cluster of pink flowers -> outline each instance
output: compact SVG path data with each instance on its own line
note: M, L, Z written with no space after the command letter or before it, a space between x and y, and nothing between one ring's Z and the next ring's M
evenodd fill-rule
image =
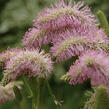
M40 52L40 54L38 50L23 50L20 52L15 56L10 59L10 61L8 61L4 71L4 74L5 72L8 76L9 80L15 79L20 76L24 74L28 74L30 78L31 77L37 77L35 76L39 77L44 78L48 76L48 74L50 74L53 68L52 64L53 64L48 54L45 54L44 51Z
M32 50L34 49L30 50L26 49L27 50L21 49L11 49L1 54L1 63L4 63L4 71L5 75L8 75L8 79L9 81L13 79L15 79L20 76L24 74L27 74L28 72L29 77L33 76L33 77L37 76L38 77L44 78L48 76L52 71L53 67L53 63L50 58L49 54L45 54L44 51L39 52L39 50Z
M48 8L44 10L44 11L40 13L34 21L33 28L29 29L28 33L27 31L26 33L23 40L23 45L26 47L32 48L32 47L36 48L42 45L43 44L53 43L53 45L55 44L58 39L62 37L62 34L66 34L66 36L69 32L71 35L71 32L73 37L75 34L79 36L89 36L89 34L96 32L97 28L98 29L96 25L97 25L96 22L97 22L94 15L91 12L89 7L87 6L84 7L84 3L82 2L80 2L72 6L72 0L70 0L68 5L63 1L65 0L61 0L59 1L61 2L57 3L49 9Z
M67 72L67 76L70 76L70 84L82 83L85 80L89 78L91 79L91 84L94 86L98 86L102 84L108 88L109 86L109 62L108 64L109 56L109 41L106 34L105 34L103 29L99 29L97 21L95 17L91 12L90 8L87 6L85 6L84 2L79 2L76 4L72 5L72 0L69 0L68 6L64 1L65 0L59 0L59 2L49 8L45 9L44 11L40 13L34 21L33 27L28 30L24 36L23 40L22 41L22 45L27 49L12 49L0 54L0 67L5 69L4 73L8 75L8 79L11 80L15 79L20 76L24 74L30 75L28 76L31 77L45 78L52 72L53 68L53 63L49 55L44 53L43 51L39 53L38 47L39 47L43 44L49 44L49 42L52 46L50 49L50 53L52 58L56 58L56 62L61 61L65 61L63 60L69 59L75 56L78 56L79 58L71 67L68 73Z
M109 78L109 63L108 65L109 55L107 53L103 52L96 51L90 50L92 51L87 51L80 56L78 60L74 63L75 64L71 66L69 72L67 74L71 76L71 78L70 83L73 84L77 83L81 83L85 80L89 78L91 79L91 81L92 85L97 86L101 84L106 85L104 86L109 86L109 82L108 84Z
M72 33L67 32L66 34L62 34L62 35L61 39L59 39L55 42L57 42L52 48L51 46L51 51L50 51L54 58L55 56L56 60L56 61L60 61L68 59L73 57L74 56L78 56L82 54L82 52L84 52L90 49L91 50L99 50L104 49L105 51L108 46L108 42L107 37L104 33L102 29L98 31L94 34L98 34L94 36L96 37L90 36L92 37L83 36L79 35L76 33L72 35Z
M0 84L2 86L3 84L3 86L9 82L16 79L21 76L26 74L29 76L27 77L32 77L45 78L52 72L53 68L53 63L51 59L49 54L45 54L44 51L39 52L38 48L37 50L31 49L20 49L16 48L14 49L10 49L0 54L0 67L1 69L2 67L4 76Z
M65 0L61 0L50 8L45 9L44 11L40 13L34 21L33 28L30 29L25 35L23 41L23 45L26 47L32 48L36 48L42 45L43 44L47 44L51 43L53 45L50 49L50 51L52 58L56 58L56 62L61 61L65 61L63 60L69 59L75 56L79 56L79 58L73 66L72 65L69 72L68 73L68 77L70 74L70 83L74 83L73 84L82 82L88 78L92 79L91 80L92 85L96 86L102 84L103 84L108 87L109 71L109 66L108 62L109 56L107 55L109 51L108 47L109 45L109 41L106 34L105 34L103 29L99 29L98 26L99 23L96 22L98 22L95 17L91 12L90 8L87 6L85 6L84 2L79 2L76 4L72 5L72 0L69 0L68 6L64 1Z
M37 19L34 20L34 26L40 29L44 29L57 30L65 27L72 26L72 25L76 27L74 28L78 28L80 26L85 27L83 28L89 27L89 24L92 28L92 24L95 25L95 21L96 23L94 16L91 12L89 7L85 6L84 8L84 3L82 2L80 2L72 6L72 0L69 0L69 4L68 5L63 1L65 0L60 0L60 2L55 4L54 7L52 4L52 6L49 10L48 8L43 11L43 12L38 15Z

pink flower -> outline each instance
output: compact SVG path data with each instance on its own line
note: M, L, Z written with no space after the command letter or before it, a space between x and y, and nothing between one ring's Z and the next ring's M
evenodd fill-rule
M34 25L35 27L31 29L27 32L26 33L23 40L23 44L25 47L32 48L36 48L42 45L43 44L56 43L58 38L61 38L62 34L66 33L66 31L68 31L73 34L74 36L76 32L77 33L80 35L89 35L89 33L93 33L92 34L98 29L96 24L96 20L94 16L91 12L88 6L85 6L84 8L84 3L82 2L77 3L72 6L72 0L70 0L68 5L66 4L65 4L64 0L60 0L60 2L55 4L52 8L48 9L48 8L44 11L40 13L36 19L35 21L34 19Z
M54 46L52 47L51 48L51 52L52 56L56 58L56 61L61 61L74 57L72 56L77 56L81 55L81 53L90 49L91 50L103 50L101 49L106 50L108 48L109 42L107 38L107 37L102 29L98 30L96 31L98 32L93 33L93 34L89 32L90 33L85 35L84 33L79 34L81 33L76 32L72 34L72 32L67 31L67 32L60 35L62 36L56 39L55 40Z
M45 30L39 30L35 28L30 28L28 31L28 33L27 31L24 37L23 42L22 42L25 47L32 48L36 48L42 45L43 44L47 44L51 42L52 36L52 32L47 33L49 32Z
M38 16L34 22L34 26L38 27L36 28L44 29L55 30L65 27L69 25L76 28L80 27L84 28L83 27L87 29L87 28L91 27L95 27L92 25L95 25L96 22L95 17L91 12L89 7L84 5L84 2L78 2L76 5L75 3L72 7L72 0L69 0L69 4L68 5L63 1L65 0L60 0L59 3L57 3L49 9L48 8L44 11L38 15Z
M70 84L82 83L85 80L89 78L91 79L91 84L94 86L105 85L103 86L109 87L109 82L108 84L109 78L109 56L108 54L104 52L92 51L88 51L84 53L83 53L75 63L72 67L71 65L69 72L66 74L70 76Z
M23 74L28 74L30 78L32 76L35 77L35 76L42 77L47 77L48 75L49 74L50 74L53 68L51 59L50 59L48 54L44 54L43 50L40 54L38 50L22 50L22 51L17 54L17 55L10 59L10 61L8 61L8 62L5 69L7 70L3 71L8 75L9 79L9 80L14 79L15 79Z

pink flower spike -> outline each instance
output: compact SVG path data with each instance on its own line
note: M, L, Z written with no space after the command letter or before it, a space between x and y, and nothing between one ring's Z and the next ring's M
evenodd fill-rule
M79 2L76 4L72 6L72 0L69 1L68 5L63 1L65 0L62 0L60 1L54 5L54 7L52 6L49 10L48 8L44 11L38 15L38 16L34 21L34 26L41 29L45 29L54 30L59 29L67 26L69 25L76 26L80 27L79 26L83 25L84 28L87 28L94 29L90 27L94 27L96 22L95 17L91 12L89 7L84 5L84 2Z
M82 83L85 80L89 78L91 79L91 83L94 87L95 86L103 85L107 87L109 86L108 80L109 82L109 66L108 59L109 61L109 56L108 54L104 52L92 51L88 51L84 53L83 53L75 63L72 67L71 65L69 72L67 73L70 77L71 75L70 84Z
M55 46L51 47L51 51L50 51L52 55L52 56L56 58L56 61L61 61L72 58L73 56L77 56L81 55L81 53L86 51L90 49L91 50L104 50L106 51L108 47L109 43L109 42L106 35L104 33L101 29L99 30L93 34L92 33L88 33L88 35L86 32L86 37L85 35L84 37L85 33L81 33L81 34L77 32L72 32L66 31L66 33L61 34L61 36L60 37L55 39L54 43L53 43L54 45Z
M95 17L91 12L90 8L87 6L85 6L84 2L78 2L76 5L75 3L72 7L72 0L69 1L68 5L63 1L65 0L61 0L53 6L49 9L50 8L45 9L45 11L41 12L34 21L34 26L36 26L32 28L27 32L26 33L23 40L23 44L25 47L32 48L36 48L42 45L43 44L56 43L58 38L61 38L62 35L60 34L64 34L67 31L69 31L73 36L78 33L79 36L84 35L82 36L86 36L92 37L92 35L90 36L89 33L93 34L98 30Z
M8 62L5 69L7 70L3 71L8 75L9 81L13 79L15 79L23 74L27 74L30 76L28 77L33 77L38 76L36 77L44 78L48 76L48 74L50 74L53 68L53 64L48 54L44 54L44 51L43 51L39 53L39 51L37 50L23 50L14 57L9 60L11 61L8 61Z
M30 48L36 48L42 45L43 44L47 44L51 42L52 37L51 33L49 33L45 30L39 30L35 28L30 28L28 31L28 33L27 31L24 37L23 42L22 42L25 47Z

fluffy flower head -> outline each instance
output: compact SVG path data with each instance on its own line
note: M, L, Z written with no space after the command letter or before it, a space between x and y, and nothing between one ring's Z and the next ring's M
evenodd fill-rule
M43 44L55 43L57 41L54 39L60 38L62 33L64 34L66 31L70 31L74 36L75 32L81 33L78 35L85 35L89 33L90 30L92 33L92 34L96 31L97 27L95 23L96 23L96 21L94 16L91 12L88 6L84 6L86 5L82 2L77 3L72 6L72 0L69 0L69 4L68 5L63 1L65 0L61 0L49 9L48 8L44 11L40 13L36 19L35 21L34 19L34 25L35 27L31 29L27 32L26 33L23 40L23 45L30 48L36 48L42 45Z
M56 57L56 61L60 61L68 59L74 56L79 56L81 53L90 49L91 50L97 50L95 49L99 50L108 48L109 42L107 39L107 37L102 30L98 30L95 34L91 35L92 33L88 35L84 36L80 35L80 36L75 32L76 33L72 35L72 33L62 34L64 35L60 37L62 38L58 38L56 42L58 42L52 47L51 48L51 52L54 58L55 57Z
M14 79L22 75L23 74L28 74L30 78L31 76L46 77L50 72L51 74L52 68L53 68L51 59L50 59L48 54L44 54L44 51L43 51L39 53L39 51L37 50L22 50L22 51L15 56L16 57L11 58L9 62L7 64L6 68L5 73L9 75L8 76L9 80Z
M85 52L83 55L82 54L79 58L75 63L73 66L72 65L68 73L66 74L70 75L71 79L70 77L70 82L71 84L80 83L89 78L91 79L91 84L94 86L103 85L107 87L109 86L109 82L108 84L109 78L109 63L108 65L109 56L108 54L104 52L93 51L89 51Z
M29 32L26 32L26 33L23 40L23 44L25 47L32 48L36 48L42 45L43 44L47 44L51 42L52 37L52 33L51 32L47 33L49 32L45 30L41 30L34 28L32 28L27 31Z
M85 6L83 2L78 2L80 3L74 4L72 7L72 0L69 0L69 4L68 5L63 1L65 0L60 0L60 1L53 6L52 4L52 6L49 10L48 7L44 12L40 13L36 20L34 21L35 23L33 24L37 27L41 28L41 29L43 28L44 30L44 28L52 30L57 29L59 29L65 27L66 25L70 25L77 26L84 25L84 27L86 27L93 24L94 26L96 21L95 22L95 18L93 14L92 14L88 6Z

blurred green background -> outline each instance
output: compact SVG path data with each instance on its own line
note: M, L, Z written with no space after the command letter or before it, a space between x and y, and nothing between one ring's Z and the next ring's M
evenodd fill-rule
M36 17L37 13L46 7L47 7L55 0L0 0L0 52L1 52L7 49L7 48L16 47L16 46L21 47L21 40L23 37L23 36L30 26L31 27L32 27L33 19ZM90 82L88 81L84 82L86 83L76 85L74 86L67 84L69 83L63 82L60 79L60 77L67 71L68 71L70 65L73 63L74 59L73 59L62 63L56 64L52 75L50 76L49 81L54 93L57 97L58 99L63 101L63 106L60 108L58 109L80 109L83 107L84 101L86 98L85 99L84 94L86 90L90 90ZM109 20L109 0L83 0L91 7L92 11L96 14L97 10L99 9L103 11ZM43 87L41 91L41 96L40 109L57 109L57 108L53 103L49 95L48 91L46 87ZM16 109L16 106L14 102L12 101L10 101L0 107L0 109ZM26 107L23 109L31 109L30 104L30 100L23 100L22 103ZM81 1L79 0L74 0L77 1Z

